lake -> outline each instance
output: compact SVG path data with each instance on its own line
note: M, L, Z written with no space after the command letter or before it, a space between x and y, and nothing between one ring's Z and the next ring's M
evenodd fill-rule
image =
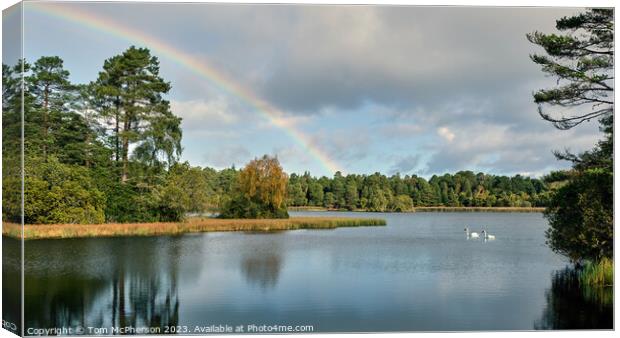
M538 213L392 213L296 212L292 215L333 215L386 218L386 227L341 228L332 230L302 230L271 233L207 233L165 237L40 240L26 242L25 328L109 326L157 327L176 326L181 333L194 333L194 326L225 325L312 325L315 332L338 332L567 329L574 328L613 328L612 304L606 304L563 282L562 272L568 262L545 246L546 220ZM492 241L467 239L464 227L479 232L484 228L497 237ZM5 237L4 246L11 245Z

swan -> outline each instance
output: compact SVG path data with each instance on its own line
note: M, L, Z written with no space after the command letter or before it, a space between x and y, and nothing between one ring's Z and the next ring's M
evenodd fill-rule
M495 235L491 235L485 230L483 230L482 233L485 239L492 240L496 239L495 238Z
M464 231L465 231L468 238L479 238L479 236L477 232L471 232L470 234L469 229L470 228L465 228Z

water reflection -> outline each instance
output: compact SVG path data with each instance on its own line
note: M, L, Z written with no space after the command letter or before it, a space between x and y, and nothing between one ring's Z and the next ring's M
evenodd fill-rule
M113 279L112 286L112 307L111 315L112 325L118 327L132 326L137 327L158 327L173 326L178 324L179 299L176 282L177 274L176 269L170 269L168 277L156 273L152 275L128 274L128 271L119 271Z
M71 276L51 276L47 277L35 277L27 278L25 289L26 293L25 298L26 328L55 327L70 327L87 324L87 317L96 317L88 322L91 325L103 324L103 312L98 316L94 316L95 307L101 303L101 299L105 292L106 283L101 280Z
M59 245L70 246L73 252L78 252L82 254L63 259L65 263L56 265L46 264L31 264L26 266L25 296L26 328L91 326L102 327L160 327L178 325L179 320L178 271L179 266L174 258L178 256L179 245L157 245L154 240L145 239L140 241L154 242L147 245L133 238L133 244L119 239L94 241L89 240L73 241L58 241ZM31 256L33 262L41 260L33 258L42 254L35 243L26 246L27 256ZM53 252L48 252L50 261L56 261L53 251L56 242L44 243Z
M21 316L21 248L22 242L19 240L2 236L2 292L2 319L7 323L2 327L16 334L20 334Z
M567 262L544 246L545 221L540 215L524 214L381 214L388 219L388 227L346 228L329 231L311 231L258 234L232 233L214 233L168 237L26 241L26 324L30 327L73 326L82 324L100 327L186 325L268 323L313 324L319 332L510 330L545 329L586 328L612 328L611 292L604 290L577 291L564 274L558 273L552 280L550 273L564 267ZM463 240L461 231L465 225L474 223L483 226L495 225L499 240L483 244ZM337 214L347 216L375 214Z
M260 287L263 291L276 287L283 266L282 249L282 243L285 239L285 232L272 232L268 234L254 234L255 236L249 237L243 250L241 256L240 269L248 285Z
M555 272L552 278L551 288L546 292L547 304L541 319L535 323L535 329L613 329L613 287L581 287L578 282L576 271L572 268L568 268Z
M248 283L260 286L263 289L267 289L275 287L277 284L282 265L282 260L280 256L271 254L271 255L260 256L254 257L250 256L244 257L241 266L244 275Z

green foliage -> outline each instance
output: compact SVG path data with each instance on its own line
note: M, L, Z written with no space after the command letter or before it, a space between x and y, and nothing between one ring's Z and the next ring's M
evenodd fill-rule
M160 220L160 212L157 207L157 203L154 203L151 195L147 192L138 190L134 187L130 185L121 184L117 182L109 186L106 194L107 200L105 213L107 222L123 223L138 222L154 222Z
M551 286L546 293L547 305L540 320L534 324L535 329L553 329L557 330L578 329L584 330L595 327L604 328L614 328L614 322L614 292L613 287L608 287L584 284L580 279L581 269L577 267L566 267L565 269L557 271L552 275ZM584 312L590 315L584 316Z
M593 149L580 154L562 153L556 152L557 158L573 162L573 171L553 173L544 178L552 188L545 216L549 219L550 228L547 232L548 245L555 251L568 257L575 262L587 261L600 262L613 256L613 47L613 9L591 9L583 13L558 20L555 27L567 35L545 34L538 32L528 35L528 39L544 48L548 55L533 55L532 60L542 66L542 70L558 79L558 87L534 93L534 101L539 104L539 114L560 129L568 129L592 119L599 119L604 137ZM546 105L563 107L572 107L582 112L577 116L552 117L550 113L544 113L542 106Z
M181 138L180 119L171 113L169 103L161 97L170 90L170 85L159 77L159 66L157 58L151 56L148 49L131 47L123 53L107 60L97 80L87 85L74 85L69 80L69 71L63 68L63 60L55 56L43 56L30 65L24 59L14 66L3 65L3 190L7 204L3 209L5 219L20 221L21 191L21 110L24 110L24 142L26 166L25 187L27 194L25 223L99 223L105 220L122 222L141 221L178 220L188 213L203 209L196 206L204 202L201 194L187 187L201 189L207 186L197 181L197 177L203 178L201 169L189 169L179 178L178 168L171 169L181 152Z
M26 164L26 169L24 197L24 221L31 224L54 223L81 224L94 224L104 222L105 196L96 187L86 168L73 165L62 164L55 158L50 156L46 161L37 158L29 160ZM8 215L9 218L14 218L18 215Z
M600 169L593 169L580 172L576 172L569 182L557 191L545 213L550 223L550 228L547 232L548 243L553 250L568 257L575 262L583 259L596 260L613 256L613 174Z
M286 198L288 179L277 159L266 155L259 159L256 159L247 164L245 168L239 172L231 198L223 208L220 214L220 218L288 218L289 216L287 211Z
M180 127L181 118L172 115L169 102L163 99L162 95L168 93L171 86L159 76L159 60L151 55L149 49L132 46L120 55L115 56L106 60L96 82L92 84L100 116L106 120L112 132L106 136L108 143L112 144L116 166L120 168L119 179L125 184L131 176L130 169L130 148L134 147L133 158L137 161L152 167L161 167L165 164L173 165L181 154L181 141L182 133Z
M259 159L255 159L249 163L240 171L234 184L232 195L222 209L220 215L221 218L288 218L287 203L287 190L290 190L288 183L288 177L283 171L278 159L265 155Z
M160 191L161 197L161 205L173 211L175 215L174 219L183 219L185 214L190 213L201 213L205 211L209 198L209 189L207 180L201 168L197 167L192 167L186 162L181 164L175 164L169 171L166 183Z
M413 200L407 195L398 195L393 199L389 209L398 212L404 212L411 211L413 208Z
M30 66L22 60L17 64L11 67L3 64L2 69L2 179L2 205L3 219L15 222L21 222L21 176L22 172L21 167L21 138L22 128L21 123L22 93L21 89L22 79L22 68L28 70ZM24 102L30 102L30 97L24 95Z
M557 79L557 87L540 90L534 94L534 100L539 106L539 114L545 119L551 122L559 129L569 129L585 121L606 117L613 114L613 62L614 57L613 36L614 25L613 18L613 9L591 9L586 12L572 17L565 17L557 21L556 28L566 34L560 35L535 32L527 35L528 40L544 48L546 55L535 54L531 55L531 59L542 67L542 71ZM567 116L562 113L567 109L562 109L557 113L545 110L545 106L562 108L582 106L578 114Z
M320 206L351 210L386 211L403 211L410 210L414 207L440 206L463 207L534 207L545 206L549 199L549 193L546 182L518 175L511 177L478 174L468 171L462 171L452 175L434 176L428 181L420 177L407 175L403 177L397 174L389 177L378 173L371 175L360 175L352 174L345 176L337 172L332 179L326 177L316 178L307 173L303 175L290 174L288 190L288 205L293 206Z
M609 286L613 285L614 265L613 260L608 258L603 258L599 261L586 261L583 266L579 272L579 280L582 285L587 286Z
M60 57L41 57L31 65L24 60L13 66L3 65L3 211L5 219L19 222L21 218L21 110L24 109L25 154L27 163L26 187L28 194L26 223L53 223L148 222L181 220L189 213L220 211L223 217L258 218L288 218L286 206L316 206L352 210L387 211L407 211L419 206L542 206L550 199L546 183L535 179L486 175L463 171L452 175L434 176L429 180L415 176L358 175L337 173L331 178L292 174L288 181L277 160L267 157L254 161L241 172L233 168L218 170L177 163L181 150L181 119L171 114L169 102L164 99L171 85L159 76L159 62L148 49L131 47L122 53L106 60L96 80L87 84L74 84L69 81L69 73ZM598 161L597 154L591 153L588 158ZM612 149L609 143L600 148Z

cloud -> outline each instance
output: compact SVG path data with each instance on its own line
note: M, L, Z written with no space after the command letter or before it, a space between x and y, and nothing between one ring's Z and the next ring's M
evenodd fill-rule
M287 57L281 59L258 89L264 96L284 109L301 112L312 113L325 106L332 105L349 109L354 108L369 100L381 103L419 104L433 106L440 102L476 95L479 100L510 89L524 81L536 77L543 78L538 68L527 57L536 48L525 39L525 34L535 29L553 30L554 20L571 10L563 9L441 8L359 6L361 7L307 8L296 12L296 21L287 28L283 38L303 42L285 45L281 53Z
M312 159L308 156L307 152L302 150L300 147L293 145L285 147L277 147L273 149L272 154L277 157L282 164L290 163L294 163L296 162L303 165L307 168L308 166L312 164Z
M239 117L231 109L229 101L224 97L220 96L209 101L202 99L183 101L172 100L170 103L172 112L183 119L182 124L183 130L188 131L203 130L209 127L220 127L226 125L230 125L238 121Z
M212 167L221 168L219 169L229 167L233 165L239 167L244 165L252 159L252 153L245 147L241 145L223 145L216 150L212 152L205 154L205 160L207 165Z
M301 151L281 128L276 128L247 102L247 94L256 96L283 112L282 124L294 127L310 139L311 144L347 169L356 167L358 172L423 170L429 174L466 169L475 169L507 173L529 172L536 173L566 165L556 161L550 151L567 147L577 151L591 148L600 135L595 122L565 132L556 130L538 116L532 97L532 91L554 85L529 58L529 54L542 50L525 39L525 34L534 31L554 32L555 19L583 10L575 8L510 8L460 7L184 4L75 3L61 6L75 6L154 37L224 74L227 80L207 78L159 54L162 76L172 82L171 101L173 111L183 118L184 146L191 159L221 167L244 164L251 156L272 149L297 172L316 164L316 159L295 158L295 152ZM126 43L89 30L76 29L71 22L50 19L32 21L26 44L28 55L61 55L75 78L93 80L104 59L126 48ZM229 88L242 87L242 94Z
M274 115L269 118L263 118L257 121L256 127L262 129L273 128L279 126L278 128L291 128L298 129L302 126L307 125L315 121L317 117L309 115L299 115L283 114L279 116Z
M389 171L389 174L403 173L405 174L409 173L418 168L421 163L420 157L415 155L408 155L400 159L393 165Z
M379 129L381 133L384 137L397 137L401 138L408 137L414 137L419 135L424 132L424 128L422 125L413 123L395 123L391 123Z
M591 148L596 142L599 135L576 129L565 131L556 130L551 127L544 133L524 130L515 130L505 125L493 125L474 123L469 125L461 125L453 128L458 136L458 142L445 143L437 144L425 150L433 154L429 160L425 172L431 174L478 168L478 170L484 170L495 173L541 172L560 167L565 167L567 163L558 163L551 150L567 147L576 152Z
M455 135L449 128L445 127L440 127L437 129L437 133L438 135L449 143L450 143L454 140L455 136Z
M368 158L370 148L373 143L371 137L372 133L368 131L366 127L350 128L339 132L337 137L333 137L331 133L323 129L311 135L311 146L320 149L322 152L327 153L330 158L334 159L341 164L348 164Z
M473 97L478 101L506 92L533 78L544 79L538 67L530 61L529 54L538 49L525 39L525 34L534 30L553 31L556 18L578 12L573 8L510 8L393 6L339 6L195 4L72 4L137 29L146 31L212 66L234 81L282 110L295 113L316 114L326 107L353 109L369 101L385 104L434 107L439 103ZM188 79L178 75L185 92L193 90L184 86ZM190 72L185 77L196 76Z

